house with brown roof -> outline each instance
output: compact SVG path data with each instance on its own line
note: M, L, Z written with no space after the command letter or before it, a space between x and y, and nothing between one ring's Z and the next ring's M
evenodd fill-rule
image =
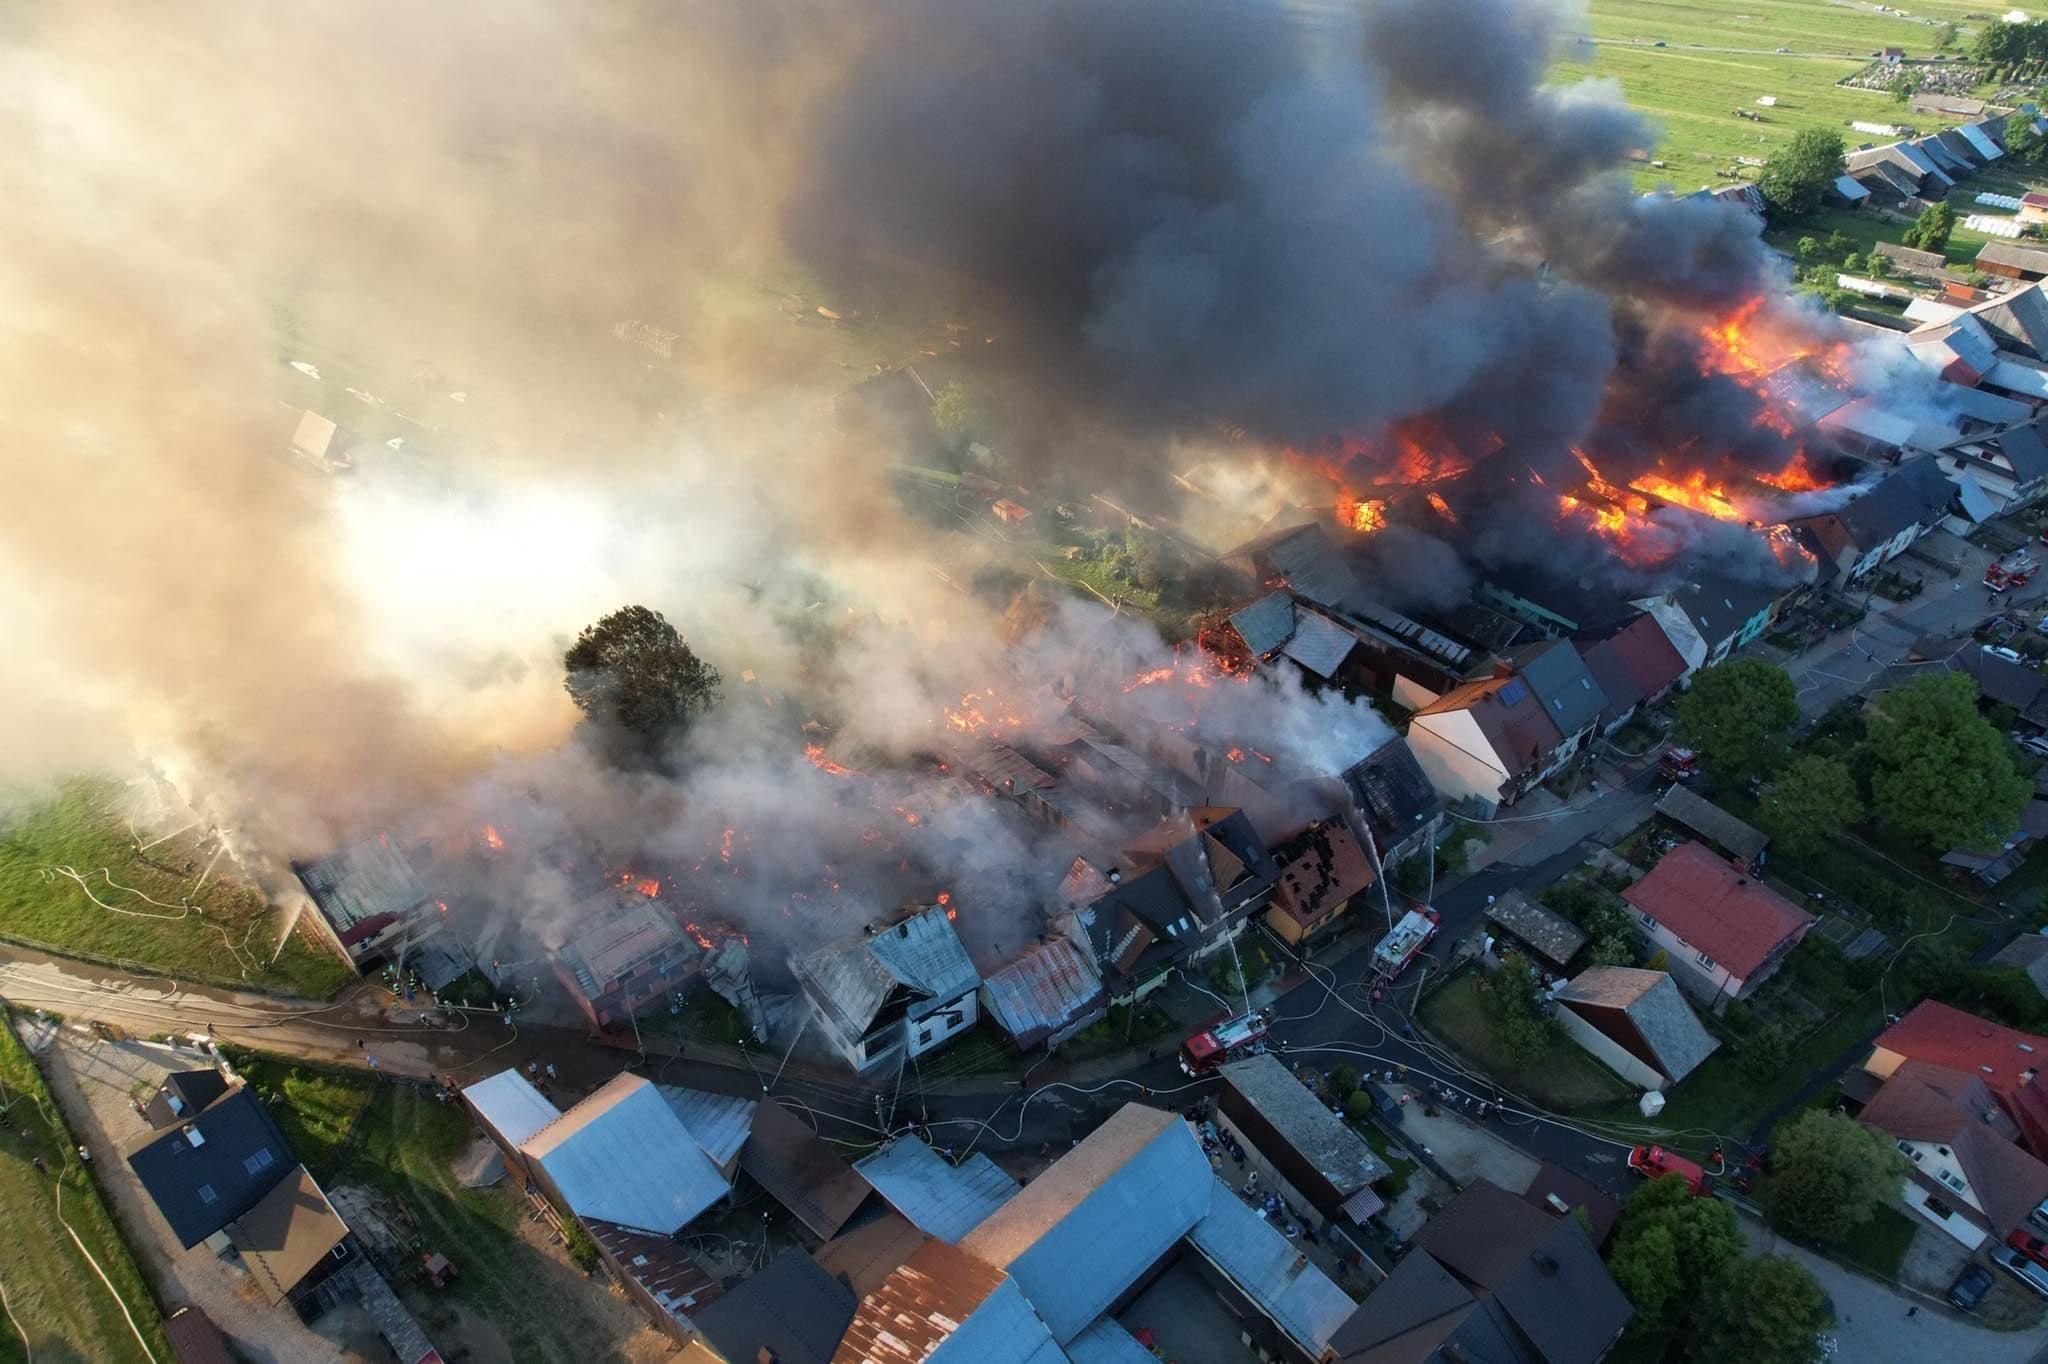
M2048 277L2048 251L2022 246L2008 242L1988 241L1981 246L1974 262L1976 268L1986 274L2027 281L2038 281Z
M1265 924L1287 945L1299 951L1334 934L1350 921L1347 916L1354 900L1375 886L1378 880L1369 856L1342 823L1318 821L1272 851L1280 873L1264 915Z
M1569 754L1563 752L1565 737L1532 686L1519 675L1504 674L1453 689L1411 716L1407 737L1417 761L1446 800L1471 799L1490 809L1513 802L1563 764Z
M1862 1068L1866 1082L1888 1080L1906 1061L1918 1061L1979 1076L2015 1124L2022 1144L2036 1156L2048 1160L2048 1090L2038 1083L2044 1056L2048 1058L2048 1038L2026 1033L1933 1000L1925 1000L1880 1034Z
M1585 663L1607 701L1598 721L1602 734L1617 730L1643 708L1661 700L1688 673L1687 663L1655 615L1646 612L1612 635L1580 648Z
M1921 1061L1903 1061L1859 1113L1861 1123L1889 1134L1912 1164L1901 1190L1902 1204L1973 1251L1987 1239L2004 1240L2048 1200L2048 1165L2017 1145L2019 1130L1980 1075Z
M1813 925L1815 918L1765 886L1747 868L1725 859L1698 842L1687 842L1669 851L1649 873L1623 891L1623 897L1636 912L1639 928L1655 950L1662 950L1672 975L1693 996L1718 1013L1732 1000L1748 999Z

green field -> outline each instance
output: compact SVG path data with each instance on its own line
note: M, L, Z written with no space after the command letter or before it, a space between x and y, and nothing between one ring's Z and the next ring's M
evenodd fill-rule
M233 1067L263 1101L295 1154L321 1181L331 1180L343 1163L343 1149L349 1132L371 1097L375 1076L368 1072L327 1069L281 1057L222 1047Z
M184 979L317 998L330 997L355 977L347 965L301 930L291 933L278 953L281 917L258 892L232 879L226 862L216 866L187 913L182 907L213 854L191 835L171 838L142 853L116 805L122 790L112 783L80 780L10 819L0 831L0 937L23 944L129 965ZM57 870L69 866L86 884Z
M403 1202L418 1222L421 1250L442 1250L457 1266L461 1277L445 1292L453 1302L487 1321L508 1345L514 1359L548 1361L612 1357L612 1327L590 1309L604 1300L599 1290L581 1274L528 1245L519 1232L528 1206L507 1180L484 1190L464 1188L449 1166L475 1136L473 1125L460 1105L440 1103L411 1086L385 1083L374 1094L346 1172L348 1180L374 1185ZM435 1303L408 1292L416 1308L431 1317Z
M1623 1081L1559 1032L1538 1056L1524 1063L1511 1058L1501 1047L1478 988L1478 976L1470 975L1438 991L1421 1007L1421 1020L1447 1045L1493 1077L1496 1082L1547 1107L1566 1112L1597 1108L1626 1099L1630 1091Z
M172 1359L161 1331L159 1313L90 1176L71 1153L75 1145L33 1061L13 1031L11 1016L0 1006L0 1090L4 1090L9 1131L0 1134L0 1213L10 1230L0 1241L0 1294L15 1326L0 1322L0 1361L24 1360L23 1332L38 1360L140 1361L147 1358L115 1297L59 1221L60 1213L119 1294L158 1361ZM38 1172L31 1161L38 1156L55 1176Z
M1932 58L1939 31L1922 18L1954 22L1964 30L1951 54L1967 49L1970 13L1986 13L1956 0L1935 0L1912 6L1912 17L1882 16L1864 7L1811 0L1591 0L1587 31L1595 43L1586 64L1561 64L1555 78L1565 82L1588 75L1615 79L1632 105L1653 116L1663 135L1649 154L1667 166L1636 165L1633 175L1642 190L1668 185L1682 191L1724 183L1716 169L1737 170L1736 155L1766 158L1798 129L1816 125L1839 130L1850 148L1874 140L1847 127L1852 120L1907 123L1924 133L1961 121L1910 112L1887 93L1841 88L1835 83L1868 63L1870 53L1887 46L1904 47L1911 58ZM1767 94L1780 100L1775 108L1759 108L1753 101ZM1734 115L1738 107L1769 120L1759 124Z

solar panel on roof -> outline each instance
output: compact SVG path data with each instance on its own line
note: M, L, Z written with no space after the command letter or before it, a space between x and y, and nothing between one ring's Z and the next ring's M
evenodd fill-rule
M1502 687L1499 693L1501 704L1510 706L1518 704L1529 695L1526 683L1519 678L1514 678Z

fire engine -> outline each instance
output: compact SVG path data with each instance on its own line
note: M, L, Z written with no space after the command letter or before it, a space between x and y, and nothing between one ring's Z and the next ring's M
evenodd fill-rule
M2001 593L2013 588L2025 585L2039 567L2032 561L2030 552L2022 548L1989 565L1983 578L1984 585L1995 593Z
M1644 1145L1633 1148L1627 1161L1629 1167L1647 1178L1654 1179L1673 1174L1682 1176L1694 1196L1705 1196L1711 1191L1713 1180L1701 1166L1660 1146Z
M1698 759L1696 753L1688 748L1673 747L1665 750L1658 760L1658 768L1661 775L1669 780L1683 782L1688 780L1698 772Z
M1255 1011L1228 1018L1188 1037L1179 1049L1179 1062L1184 1072L1191 1077L1203 1075L1230 1061L1261 1051L1268 1032L1268 1021L1262 1013Z
M1390 981L1399 975L1420 953L1437 932L1440 917L1434 909L1409 910L1373 950L1372 969L1377 976Z

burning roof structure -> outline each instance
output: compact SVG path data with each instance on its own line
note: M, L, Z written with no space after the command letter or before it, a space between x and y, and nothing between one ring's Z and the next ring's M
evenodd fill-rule
M790 965L833 1045L858 1069L921 1054L975 1023L980 976L954 928L955 912L947 905L919 909L894 922L869 929L862 938L815 951L792 961Z

